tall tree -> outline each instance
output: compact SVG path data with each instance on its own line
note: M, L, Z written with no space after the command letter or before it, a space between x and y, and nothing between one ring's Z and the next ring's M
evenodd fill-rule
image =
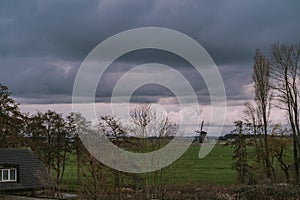
M232 168L238 172L238 176L237 178L239 183L246 184L250 183L251 174L250 172L250 168L251 168L248 162L248 154L246 146L247 146L245 136L243 132L244 132L244 125L242 121L235 121L234 124L235 122L236 129L232 131L232 133L237 134L233 143L234 152L233 153L233 159L235 160L232 166Z
M26 131L30 139L28 143L31 148L38 156L41 161L48 166L48 171L50 167L50 164L47 164L47 160L48 156L50 156L49 152L45 150L48 148L48 143L46 143L47 139L47 129L44 123L43 114L44 113L38 112L34 115L30 116L26 116Z
M81 184L81 165L83 161L82 160L82 154L85 153L86 153L82 143L79 136L81 133L86 132L88 131L91 125L91 122L87 121L86 118L83 117L81 113L77 113L71 112L67 117L67 127L68 131L70 134L70 138L73 142L73 147L76 151L77 169L77 184Z
M0 147L8 147L23 146L25 141L24 134L24 117L20 111L18 105L13 98L11 98L10 93L7 86L0 84Z
M64 175L65 166L67 157L67 152L71 151L70 150L70 135L68 129L67 124L62 115L57 113L49 110L44 113L39 112L31 117L30 124L28 130L32 140L32 146L34 150L36 150L41 159L46 165L48 168L48 172L49 174L52 168L56 173L56 181L58 185L60 183Z
M253 74L254 89L255 93L255 97L254 99L257 106L258 111L258 115L257 119L259 124L263 127L264 139L264 158L266 166L266 168L267 178L271 178L271 167L269 151L268 142L268 122L271 106L271 101L272 97L270 89L271 89L270 84L270 64L268 60L263 56L259 49L256 49L256 52L254 57Z
M299 136L300 132L299 127L299 111L298 104L299 92L299 88L298 84L299 82L300 48L300 44L295 45L275 44L271 48L271 76L273 80L273 85L272 87L275 93L275 97L278 102L277 106L281 109L286 111L289 124L290 124L293 137L293 151L296 176L295 179L296 183L299 183L299 152L300 154Z
M264 160L264 144L262 136L262 126L257 123L257 119L260 115L256 106L246 101L245 106L245 110L244 110L246 125L250 133L254 135L254 139L255 155L256 153L255 160L257 166L254 167L255 170L257 168L260 180L264 178L264 173L266 166Z
M44 115L43 119L48 131L48 139L50 143L49 150L51 151L49 152L53 154L52 166L56 173L56 181L58 185L61 181L64 175L65 166L66 160L66 155L70 150L70 140L68 132L66 129L66 123L64 119L61 114L59 114L53 111L47 111Z
M104 132L106 136L112 136L113 138L113 143L119 146L123 144L122 143L124 142L120 141L120 137L123 137L127 135L127 131L126 128L125 128L117 117L113 116L105 115L107 116L101 116L101 118L99 122L100 129ZM120 199L121 197L121 184L122 174L120 171L116 170L112 170L114 177L116 192L117 199Z

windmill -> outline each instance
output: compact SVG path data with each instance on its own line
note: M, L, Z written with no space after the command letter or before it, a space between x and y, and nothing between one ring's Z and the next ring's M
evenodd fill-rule
M198 128L199 129L194 132L199 133L199 142L200 144L203 143L204 140L207 134L207 132L205 131L203 131L204 120L203 122L202 120L200 130L198 126Z

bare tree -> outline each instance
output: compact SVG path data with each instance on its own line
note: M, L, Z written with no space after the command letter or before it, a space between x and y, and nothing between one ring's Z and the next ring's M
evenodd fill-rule
M287 155L291 155L290 150L291 143L292 141L290 137L288 137L288 132L287 128L282 126L279 124L275 124L272 129L270 139L270 146L269 144L270 150L270 155L273 163L275 158L278 162L282 171L284 172L286 182L290 182L290 168L292 165L292 159L291 157ZM280 179L280 177L277 178ZM278 180L281 181L283 180Z
M265 167L265 162L263 162L264 154L264 147L263 140L261 132L261 126L257 124L257 119L259 115L255 106L248 102L245 103L245 108L244 112L245 116L245 121L250 133L252 133L254 136L254 144L256 157L255 159L257 166L258 173L260 178L263 178L263 172L266 166Z
M272 97L270 89L271 89L270 84L270 64L268 60L263 56L259 49L257 49L254 58L253 73L253 77L255 96L254 100L257 106L257 123L263 127L264 141L264 159L266 167L267 178L271 179L271 167L268 143L268 124L271 107L271 101Z
M131 110L130 109L130 114L132 121L135 125L135 135L142 138L149 136L146 129L149 125L154 116L154 112L151 106L152 105L148 103L144 103L140 105Z
M86 168L85 166L83 173L84 181L82 181L82 185L79 189L80 196L84 199L92 200L105 199L110 199L111 195L111 193L109 196L109 191L111 187L108 179L109 179L108 173L106 167L87 152L88 153L84 154L83 160L85 164Z
M142 152L157 150L169 142L171 136L177 133L178 129L177 125L171 121L167 114L162 112L161 110L155 108L152 104L148 103L143 103L130 110L130 114L133 124L135 125L132 131L134 135L140 137L140 147ZM164 172L165 168L154 172L145 174L146 193L148 199L155 198L163 198L164 192L166 188L164 181Z
M132 130L135 136L143 138L152 137L157 137L164 138L173 136L177 131L178 126L170 120L170 118L167 113L163 112L160 108L161 107L155 107L151 104L149 103L143 103L130 110L130 114L133 124L135 125Z
M85 199L123 199L124 188L130 186L128 185L133 185L132 182L136 182L141 179L135 174L131 174L119 171L108 167L103 164L95 159L89 152L84 152L81 160L86 163L82 170L84 179L83 180L80 188L82 197ZM99 131L104 132L105 136L109 138L111 142L120 147L125 149L130 150L133 144L128 136L127 138L127 129L123 125L120 120L120 119L115 116L105 115L107 116L101 116L99 122L98 126L93 128L92 127L88 129L84 128L86 133L93 135L98 135ZM111 159L114 159L115 162L118 162L117 157L110 155Z
M253 73L252 77L254 90L254 104L247 102L245 104L245 109L244 111L246 124L250 130L254 135L254 140L256 155L256 160L258 167L258 172L261 178L263 178L263 172L265 172L267 178L270 179L272 175L272 168L270 160L269 148L268 139L268 133L269 119L271 108L271 101L272 99L270 81L270 66L269 62L262 54L259 49L256 49L255 56L254 55Z
M273 81L273 85L272 87L275 93L275 97L278 102L277 106L281 109L286 111L289 124L290 124L293 137L293 153L295 168L296 177L295 178L296 183L299 183L299 151L300 153L299 138L300 131L299 128L299 111L298 104L299 90L298 86L299 78L300 48L300 44L296 45L274 44L271 49L271 74Z

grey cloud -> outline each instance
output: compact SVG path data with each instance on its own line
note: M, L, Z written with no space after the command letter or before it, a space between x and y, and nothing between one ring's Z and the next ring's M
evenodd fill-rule
M20 1L0 1L0 82L8 85L13 94L26 102L26 97L30 103L34 98L41 103L58 102L65 102L69 101L76 72L86 55L100 42L112 35L133 28L147 26L157 26L169 28L185 33L203 45L218 65L224 79L228 98L234 100L241 100L247 98L243 95L241 86L249 83L251 79L252 58L256 47L267 49L273 42L283 42L292 43L299 42L300 28L299 24L300 14L299 10L300 2L296 0L286 1L276 0L258 1L223 0L217 1L173 1L169 0L151 1L146 0L130 1L105 0L99 1L95 0L83 1L79 0L47 1L36 1L32 0ZM106 90L97 96L98 101L107 101L113 85L121 75L135 64L147 62L152 60L170 65L179 70L189 78L201 101L208 102L208 95L207 90L201 77L197 76L186 63L174 58L172 54L156 54L149 51L141 52L120 60L107 74L102 83ZM168 91L150 87L137 95L133 101L141 101L146 98L150 99L149 94L155 94L151 101L158 101L160 96L169 96Z
M13 95L21 97L34 97L39 99L39 96L47 95L51 96L56 95L70 95L72 90L74 80L77 70L76 63L69 62L65 62L58 60L49 59L43 58L14 58L12 61L8 59L3 59L1 63L1 67L0 80L6 80L2 83L10 86L14 86L9 88ZM59 102L59 98L56 100Z

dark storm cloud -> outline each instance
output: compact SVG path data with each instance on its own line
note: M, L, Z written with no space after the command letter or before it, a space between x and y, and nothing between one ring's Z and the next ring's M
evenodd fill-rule
M251 64L255 48L267 49L273 42L281 42L292 43L299 42L300 28L300 2L296 0L286 1L277 0L259 1L238 0L202 1L195 0L187 1L163 0L159 1L137 0L123 1L111 0L97 1L65 0L15 1L0 1L0 82L7 84L15 96L22 98L25 103L27 99L37 99L40 103L63 102L69 101L76 72L86 55L97 45L108 37L122 31L137 27L154 26L169 28L185 33L204 46L219 67L225 82L226 89L229 99L243 99L243 85L249 84L251 80ZM142 63L150 60L145 52L122 60L107 76L103 83L107 90L97 96L100 101L106 101L111 92L110 87L124 71L129 70L133 63ZM178 69L187 76L199 96L207 100L207 90L200 77L194 75L190 68L182 63L175 61L172 55L158 55L148 56L159 62L166 63ZM169 95L164 89L152 88L156 95L151 101L158 101L156 97ZM140 92L136 100L137 101L154 93L150 87L143 92Z
M29 56L52 56L65 59L73 59L81 61L98 43L110 36L119 32L133 27L137 25L136 21L149 7L149 3L136 2L130 6L126 3L109 1L97 1L93 0L87 1L76 0L50 1L29 1L24 2L16 1L1 2L1 36L2 34L0 46L1 51L4 55Z

